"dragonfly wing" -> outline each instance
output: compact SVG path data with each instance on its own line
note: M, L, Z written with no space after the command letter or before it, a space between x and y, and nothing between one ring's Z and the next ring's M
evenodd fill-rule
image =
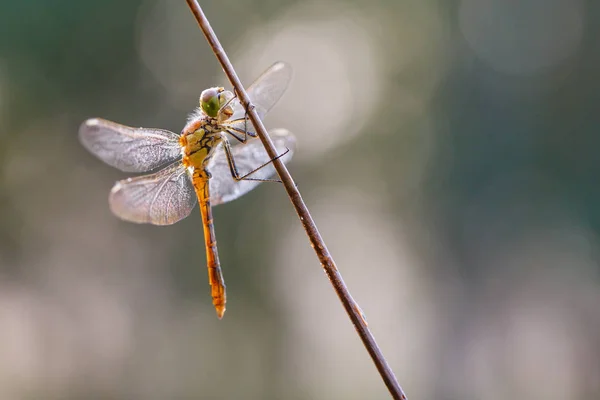
M150 223L156 225L170 225L188 216L197 202L197 198L189 175L186 168L180 163L175 163L155 173L126 179L117 182L112 189L109 196L109 202L111 210L115 215L124 220L137 223Z
M261 118L277 103L287 89L292 77L292 69L289 64L282 62L277 62L264 72L260 77L256 79L248 89L248 94L258 113ZM240 104L241 112L246 112Z
M207 167L212 176L209 182L212 205L217 205L234 200L255 188L261 182L248 180L236 181L232 177L225 151L221 146L216 151ZM270 158L259 139L252 139L245 143L232 147L232 154L239 173L243 175L268 162ZM269 132L278 154L282 154L289 150L281 159L285 163L290 161L295 149L295 138L292 133L284 129L277 129ZM254 179L269 179L276 171L271 162L248 177Z
M287 89L292 77L292 69L289 64L282 62L277 62L264 72L261 76L257 78L247 90L247 92L260 118L263 119L266 114L279 100ZM233 99L233 108L234 112L227 123L234 131L241 132L253 130L252 123L246 120L246 110L241 104L238 99Z
M84 121L79 130L80 142L92 153L104 162L125 172L145 172L173 162L181 157L181 147L179 143L179 135L166 130L139 128L133 128L106 120L97 118Z

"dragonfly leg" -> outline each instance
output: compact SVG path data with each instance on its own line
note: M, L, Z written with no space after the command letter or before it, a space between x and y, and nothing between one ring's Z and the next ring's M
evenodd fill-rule
M255 107L252 103L248 103L245 110L244 119L244 131L250 136L255 137L257 136L256 133L250 133L248 130L247 123L248 125L248 115L249 111L255 108Z
M230 126L226 129L227 133L228 133L238 141L241 143L246 143L249 136L253 138L257 137L257 134L253 132L248 130L248 116L247 111L244 117L244 128L243 130L236 127ZM253 104L251 107L254 108ZM239 120L234 120L237 122Z
M269 182L274 182L281 183L281 181L277 179L267 179L249 178L249 176L255 173L269 164L285 155L290 151L287 147L286 151L264 163L253 170L249 172L244 175L240 176L239 172L235 163L235 160L232 154L231 146L227 138L223 136L223 145L230 169L231 174L233 178L237 181L246 180L252 181Z
M241 143L246 143L247 139L247 136L251 136L246 131L242 132L241 132L238 130L233 128L229 128L228 130L227 128L227 133L228 133L238 141ZM238 136L238 133L244 135L244 137L242 137Z
M257 134L253 132L248 131L248 126L247 126L249 118L248 119L248 114L251 110L255 109L255 106L251 103L253 102L248 102L245 107L244 122L244 143L247 138L246 139L246 135L253 137L257 137ZM235 95L235 97L239 99L240 98L239 94L236 89L234 89Z

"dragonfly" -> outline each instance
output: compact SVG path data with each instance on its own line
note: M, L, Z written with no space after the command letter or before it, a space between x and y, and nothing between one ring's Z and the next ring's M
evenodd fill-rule
M80 126L79 137L83 146L102 161L125 172L138 173L150 173L117 181L109 193L109 208L118 217L129 222L159 225L171 225L187 217L198 201L202 220L212 301L219 319L223 317L226 307L226 289L218 254L212 211L212 207L234 200L250 191L263 181L277 181L269 178L275 173L272 161L249 123L246 109L232 92L220 87L211 87L201 93L198 107L192 112L180 134L161 129L135 128L99 118L88 119ZM252 83L247 92L261 120L283 95L291 79L291 67L286 62L276 62ZM285 129L275 129L268 132L283 163L289 162L294 152L296 140L293 134Z

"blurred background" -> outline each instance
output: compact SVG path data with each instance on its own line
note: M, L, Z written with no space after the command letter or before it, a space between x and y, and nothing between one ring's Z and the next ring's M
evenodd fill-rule
M363 309L372 330L410 399L600 399L600 157L600 2L579 0L385 0L245 1L202 1L209 19L246 86L277 59L292 63L296 75L286 95L266 119L266 127L287 127L298 136L298 150L290 169L351 291ZM89 155L78 142L77 130L83 119L99 116L133 126L157 127L179 132L203 88L228 83L183 0L110 0L98 2L28 0L0 3L0 399L386 399L388 393L329 284L280 185L265 184L235 202L215 208L215 224L228 292L228 308L224 320L217 320L210 298L199 212L168 228L120 222L108 209L107 196L113 182L126 176Z

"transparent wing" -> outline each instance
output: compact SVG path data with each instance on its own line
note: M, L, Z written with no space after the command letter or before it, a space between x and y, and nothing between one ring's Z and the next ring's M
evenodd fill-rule
M217 205L234 200L255 188L261 182L245 180L236 182L231 175L225 152L221 145L216 151L207 168L212 175L209 184L212 205ZM241 144L233 147L232 152L239 174L244 175L271 160L259 139L251 139L245 144ZM290 161L295 150L295 138L292 133L284 129L278 129L268 132L279 154L283 154L289 148L289 152L280 159L285 163ZM266 179L276 173L272 163L265 166L248 177L254 179Z
M175 163L155 173L123 180L117 182L112 189L109 196L109 203L111 210L115 215L124 220L137 223L150 223L156 225L170 225L188 216L197 202L197 198L189 175L185 167L180 163Z
M247 92L261 119L264 118L265 114L277 103L287 89L292 77L292 69L289 64L282 62L277 62L268 69L258 78L252 84L247 90ZM254 129L251 122L245 120L246 109L240 103L238 99L233 99L232 104L234 112L230 119L225 124L235 131L243 133L245 129L253 133Z
M130 127L102 119L95 118L84 121L79 130L80 140L84 147L104 162L125 172L145 172L173 162L181 157L181 147L179 143L179 135L169 131L157 129L135 128Z

